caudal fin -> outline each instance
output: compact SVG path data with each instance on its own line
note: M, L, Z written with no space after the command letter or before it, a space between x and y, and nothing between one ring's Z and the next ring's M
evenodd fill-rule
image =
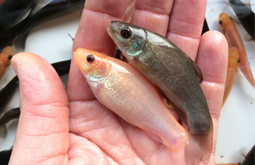
M185 154L186 164L189 165L197 165L201 162L203 162L205 165L209 163L210 158L212 154L213 139L212 134L213 136L213 131L211 131L208 135L202 136L203 135L198 136L190 135L190 139L185 149Z

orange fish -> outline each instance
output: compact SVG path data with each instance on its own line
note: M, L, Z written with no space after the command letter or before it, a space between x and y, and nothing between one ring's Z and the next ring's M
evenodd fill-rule
M234 47L238 49L239 50L240 62L239 67L242 72L251 85L255 88L255 80L251 70L250 65L246 51L241 37L234 23L232 18L227 14L225 13L221 13L219 17L219 25L221 30L225 36L228 42L229 48Z
M155 140L164 144L173 155L179 153L185 152L186 164L198 164L203 158L203 152L192 137L189 134L177 121L166 107L161 98L158 92L152 84L138 71L129 64L117 59L101 54L97 52L85 49L77 49L73 54L78 65L96 98L104 105L129 123L142 129ZM174 160L175 164L179 164L178 160Z
M11 59L14 54L14 49L10 46L5 47L1 52L0 55L0 82L1 80L5 74L8 68L11 63Z
M239 53L238 49L234 48L230 48L229 51L228 65L227 76L226 80L224 93L223 104L223 106L228 97L230 93L234 83L238 69L239 64L240 62Z

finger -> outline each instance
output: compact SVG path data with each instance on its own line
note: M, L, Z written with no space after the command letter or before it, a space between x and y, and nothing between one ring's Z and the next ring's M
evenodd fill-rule
M200 84L202 88L206 98L211 116L212 116L214 130L213 134L214 138L213 144L214 148L213 152L215 152L216 141L218 125L218 122L222 105L224 90L224 86L226 78L227 69L228 55L228 47L227 42L225 38L221 33L215 31L211 31L206 33L202 36L198 52L197 63L201 70L203 75L203 82Z
M167 37L170 40L174 43L194 60L196 59L197 52L201 33L203 25L205 15L206 5L206 0L175 0L174 2L173 9L171 13L171 15Z
M173 3L173 0L158 0L156 3L155 0L137 0L136 3L135 8L131 22L131 23L158 33L164 36L166 36L169 20L169 15L171 11Z
M13 152L11 157L10 164L37 164L41 163L50 164L57 164L67 160L67 154L69 143L69 122L68 101L64 86L61 80L51 65L42 58L36 55L29 53L21 53L14 56L12 60L12 65L19 78L20 84L20 103L21 111Z
M105 28L109 25L112 20L122 20L124 16L126 8L127 8L129 0L121 0L123 1L115 0L107 0L109 1L101 0L96 1L92 0L87 0L85 4L85 8L83 12L79 26L76 34L73 46L73 50L76 50L78 48L85 48L93 50L104 53L110 55L114 56L116 49L115 45L108 35ZM71 65L70 72L68 80L68 85L67 89L70 101L85 100L91 100L95 98L90 89L85 79L78 68L78 67L74 60L72 60Z

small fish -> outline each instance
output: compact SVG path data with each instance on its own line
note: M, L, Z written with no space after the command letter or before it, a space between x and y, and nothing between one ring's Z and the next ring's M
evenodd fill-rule
M6 113L4 112L8 109L6 107L9 102L13 96L15 92L19 85L18 77L16 75L5 87L0 90L0 114ZM0 136L3 137L6 135L6 126L4 125L0 125Z
M51 64L56 71L59 76L62 76L68 74L70 69L71 60L64 60L66 61L62 61Z
M240 61L239 53L238 49L234 48L230 48L229 51L228 63L227 76L225 86L223 101L223 105L224 105L230 93L234 83L238 69L238 68Z
M109 27L107 27L107 31L110 36L126 58L130 64L140 71L147 78L154 84L160 88L161 90L174 106L179 116L187 125L192 136L201 147L205 153L204 156L206 161L208 161L210 157L212 149L212 131L213 125L211 115L210 115L206 100L202 90L197 79L202 82L202 74L198 66L188 56L169 40L162 36L151 31L128 23L113 21Z
M12 56L14 55L14 49L10 46L5 47L1 52L0 55L0 81L1 81L6 72L10 65Z
M242 25L246 31L252 39L254 42L255 40L255 13L241 1L239 0L229 0L229 2L235 13Z
M19 118L20 114L20 109L18 106L17 108L9 109L5 111L2 113L0 113L0 127L4 125L7 125L5 124L12 120L15 119Z
M2 32L10 28L11 27L19 21L28 11L33 9L37 4L37 0L7 0L1 4L0 7L0 32Z
M228 42L229 48L234 47L238 49L239 50L240 62L239 67L242 72L254 89L255 87L255 80L250 67L250 63L246 52L244 44L240 35L233 21L232 17L231 17L226 13L221 13L219 17L219 25L222 32L225 36Z
M29 18L30 17L26 17L26 18L15 25L7 30L1 33L0 34L0 50L1 50L5 47L9 45L11 45L15 42L14 41L20 33L22 29L25 25L27 21Z
M0 90L0 115L3 112L6 106L7 105L14 94L19 85L19 81L17 76L15 76L5 87Z
M169 150L173 154L185 148L186 164L194 164L195 159L199 159L195 161L200 163L201 157L196 158L193 154L198 155L202 151L196 143L189 135L185 129L180 125L166 107L161 98L161 97L153 85L140 73L130 65L120 60L101 54L97 52L85 49L77 49L73 54L78 65L85 77L91 89L95 96L101 103L131 124L136 126L142 129L154 139L164 144ZM190 144L186 144L188 140Z
M85 0L54 0L42 8L29 18L29 19L26 23L26 24L22 29L22 31L18 37L15 43L15 47L19 50L24 50L25 46L25 42L28 35L30 31L40 24L53 19L78 11L83 9L84 7Z
M20 114L20 109L19 107L17 108L5 110L0 113L0 137L5 137L7 131L6 126L7 123L12 120L15 119L19 118Z

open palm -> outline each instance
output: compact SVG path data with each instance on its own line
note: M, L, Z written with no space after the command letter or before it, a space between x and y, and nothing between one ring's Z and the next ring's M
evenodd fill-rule
M129 124L101 104L94 96L74 60L72 60L66 92L60 79L52 67L43 59L36 55L28 53L21 53L13 57L13 66L20 80L20 98L21 114L10 164L90 164L161 164L173 164L171 155L164 145L154 140L142 130ZM147 28L167 37L191 57L199 66L203 74L204 80L201 85L207 100L214 126L214 146L211 159L209 164L215 164L214 157L218 124L223 95L227 64L227 43L221 34L211 31L200 37L205 11L206 1L202 0L137 0L136 7L131 23ZM101 52L113 56L115 52L115 46L105 30L112 20L122 20L129 0L87 0L75 39L73 49L86 48ZM181 156L178 164L185 164L185 158Z

